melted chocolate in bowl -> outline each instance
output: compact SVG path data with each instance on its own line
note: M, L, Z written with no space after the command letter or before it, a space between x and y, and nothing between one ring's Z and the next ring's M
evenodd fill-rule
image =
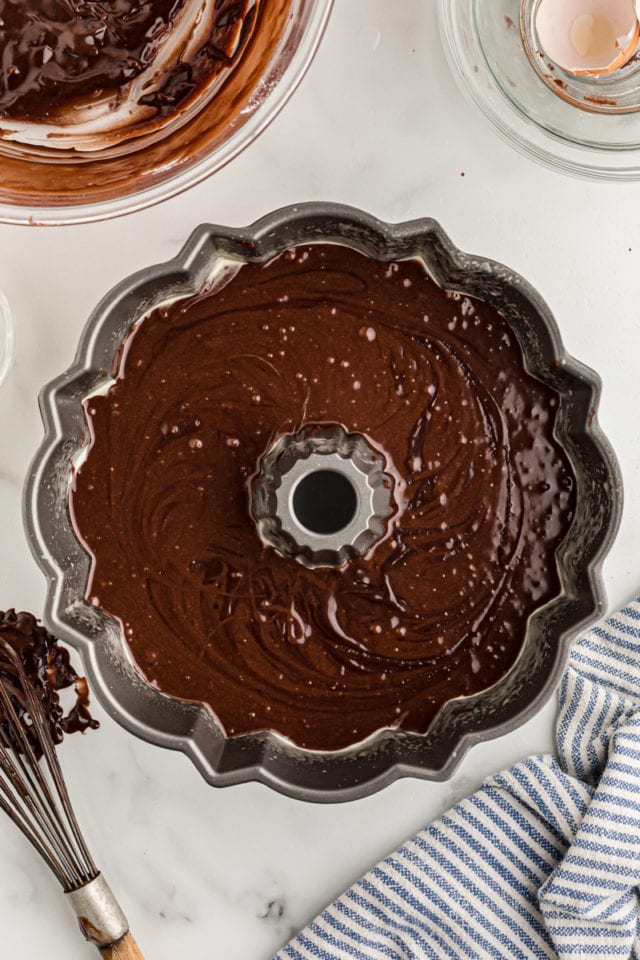
M0 202L52 206L103 202L145 190L210 157L271 95L275 71L284 72L300 41L317 0L114 0L107 4L93 0L0 0Z
M74 526L95 559L87 592L90 601L119 619L133 656L146 679L170 695L208 704L228 736L268 729L310 749L338 750L389 726L422 734L446 701L487 689L508 672L522 647L529 615L561 593L554 557L572 522L576 490L572 469L554 434L558 395L526 372L521 349L507 321L488 304L440 290L417 259L384 265L340 245L315 244L284 253L265 266L244 265L221 287L152 312L128 335L110 391L85 403L92 443L70 490ZM278 440L308 424L325 423L362 435L383 454L395 481L387 534L364 557L351 558L342 568L308 568L262 544L250 511L250 495L261 458Z
M20 135L27 142L36 136L37 123L57 123L71 131L85 120L106 117L101 125L108 131L121 125L130 127L150 117L172 113L210 77L228 71L243 51L245 41L261 8L250 0L226 0L205 4L200 0L111 0L107 5L99 0L17 0L4 0L0 6L2 24L0 33L3 55L0 71L0 116L7 125L21 120ZM120 105L132 100L123 118L117 116Z

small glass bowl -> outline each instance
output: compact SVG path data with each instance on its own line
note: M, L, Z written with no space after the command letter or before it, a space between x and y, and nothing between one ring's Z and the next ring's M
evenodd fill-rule
M291 0L282 5L281 28L266 66L259 74L254 63L242 61L225 82L225 104L229 105L221 115L220 99L215 96L194 112L188 121L140 150L94 158L65 151L64 157L51 151L0 140L0 222L17 224L50 225L90 222L130 213L152 205L188 189L225 165L256 139L284 106L302 79L317 50L331 11L333 0Z
M12 365L14 352L14 332L12 316L8 302L3 292L0 289L0 386L1 386Z
M640 178L640 64L635 57L623 68L608 76L598 78L574 77L565 73L545 57L538 44L535 29L535 12L540 0L440 0L439 19L443 43L451 68L463 91L483 112L502 136L520 152L548 167L588 179L633 181Z
M521 0L519 25L525 51L534 70L553 94L572 106L588 112L608 115L640 112L640 56L637 51L625 65L608 74L595 77L575 75L562 69L548 57L540 41L536 24L537 16L541 0Z

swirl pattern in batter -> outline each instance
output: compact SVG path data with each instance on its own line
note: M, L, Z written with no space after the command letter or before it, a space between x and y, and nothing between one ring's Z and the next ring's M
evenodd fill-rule
M259 29L263 13L263 0L108 0L0 0L0 114L3 137L53 147L71 146L67 136L93 136L93 151L120 138L135 137L159 119L170 118L220 83L232 71Z
M523 645L528 615L561 592L554 557L572 522L576 481L554 433L558 396L525 371L521 349L507 321L487 304L440 290L416 259L383 265L343 246L316 243L286 252L265 266L246 265L223 287L154 311L130 334L110 393L86 401L92 443L69 496L76 529L95 559L87 597L118 619L142 674L170 695L207 704L229 737L268 728L309 749L334 750L347 747L388 726L423 733L446 701L488 688L508 672ZM262 545L249 511L249 487L262 454L275 440L307 423L338 423L371 439L396 477L396 506L389 535L364 558L337 568L308 569Z

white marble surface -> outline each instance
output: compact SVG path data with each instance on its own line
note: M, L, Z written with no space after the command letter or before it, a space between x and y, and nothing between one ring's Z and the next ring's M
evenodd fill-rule
M640 186L593 185L565 179L531 164L502 143L463 99L449 75L437 37L435 0L339 0L320 54L293 100L262 138L229 167L189 193L156 208L115 222L60 229L0 227L0 281L16 317L16 362L0 393L1 452L0 459L0 605L40 610L45 586L29 552L21 523L21 486L31 457L42 436L35 396L41 386L68 365L87 315L104 292L128 272L173 255L194 226L203 219L242 226L281 204L315 198L352 203L391 221L430 214L439 219L459 246L510 263L542 291L556 313L568 350L599 371L605 384L600 419L619 455L627 490L622 529L604 569L612 607L631 597L640 583L640 564L634 549L640 529L640 444L640 379L635 351L640 349ZM314 806L286 799L254 783L218 791L206 786L186 759L136 741L97 709L101 731L66 743L61 754L77 810L97 860L119 895L148 958L162 960L179 955L200 960L267 960L288 937L370 865L491 773L525 754L551 748L552 703L517 733L474 749L453 779L444 785L405 780L368 799L341 806ZM77 960L95 955L82 941L53 881L7 821L0 820L0 956Z

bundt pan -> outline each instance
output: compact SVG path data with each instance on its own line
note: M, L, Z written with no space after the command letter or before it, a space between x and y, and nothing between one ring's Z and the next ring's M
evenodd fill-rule
M526 281L503 265L459 251L436 222L428 218L391 226L346 206L311 204L281 209L243 230L208 225L198 226L176 259L141 271L120 283L102 300L88 321L73 365L43 390L40 400L46 435L29 472L24 501L26 525L34 554L49 582L44 619L48 628L80 651L94 692L108 712L128 730L147 741L186 752L208 782L221 786L255 779L296 798L320 801L344 801L370 794L404 775L445 780L474 743L504 734L533 716L554 688L564 668L571 639L602 612L605 600L600 575L601 564L615 534L621 509L621 484L616 460L596 421L600 385L597 375L566 355L550 309ZM269 732L226 738L205 707L171 698L145 682L134 667L117 622L84 600L91 560L74 533L67 503L72 470L89 441L81 402L108 381L115 356L132 325L162 301L201 290L218 256L261 264L290 246L316 241L344 244L382 262L417 256L440 287L479 298L495 306L510 323L522 347L528 372L558 391L560 399L556 433L572 464L577 483L577 506L572 526L556 557L562 593L529 618L523 649L511 671L488 691L447 703L425 735L386 730L351 748L333 753L308 752Z

